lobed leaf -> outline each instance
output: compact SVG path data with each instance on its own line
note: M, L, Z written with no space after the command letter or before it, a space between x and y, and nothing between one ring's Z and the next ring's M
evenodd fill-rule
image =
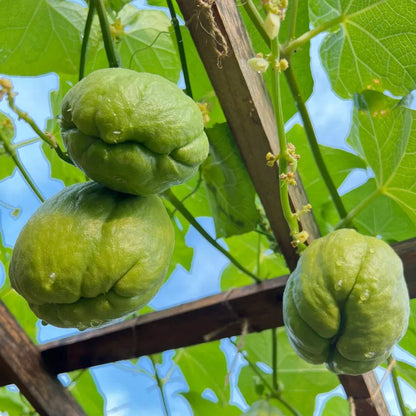
M325 1L317 0L310 0L309 5L311 23L316 27L337 18L330 32L325 38L321 46L321 56L323 64L329 76L332 87L339 96L345 98L351 98L353 94L367 88L382 91L389 90L394 96L405 96L416 87L416 58L414 22L416 18L416 0L329 0Z

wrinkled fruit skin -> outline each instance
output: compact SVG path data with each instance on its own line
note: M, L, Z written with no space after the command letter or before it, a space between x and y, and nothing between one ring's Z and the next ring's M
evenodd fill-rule
M198 166L207 158L209 145L204 130L202 115L196 103L190 98L175 84L157 75L120 68L108 68L95 71L76 84L63 98L61 130L63 140L72 161L92 179L113 190L138 195L156 194L191 178L197 172Z
M170 260L174 244L174 232L170 219L159 196L141 197L114 192L94 182L69 186L45 202L29 220L18 237L12 256L9 273L12 287L25 298L36 315L46 322L59 327L75 327L81 330L100 325L140 309L153 297L163 282Z
M297 354L307 361L315 364L326 363L328 369L336 373L353 374L362 374L373 369L388 357L394 344L400 340L406 331L409 317L409 298L401 260L389 245L374 237L364 236L351 229L341 229L314 241L302 254L295 270L290 277L284 292L283 303L284 320L290 342Z

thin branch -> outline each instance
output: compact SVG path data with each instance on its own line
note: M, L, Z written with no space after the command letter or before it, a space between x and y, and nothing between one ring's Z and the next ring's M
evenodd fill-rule
M304 44L308 42L315 37L321 33L342 22L344 18L343 16L339 16L335 18L316 27L300 36L292 41L290 41L285 45L283 45L282 49L282 53L286 56L288 56L294 51Z
M150 360L151 360L154 371L156 381L160 391L164 412L166 416L169 416L169 412L164 392L163 387L163 382L160 377L157 370L155 361L152 355L149 355Z
M286 79L300 115L302 119L305 131L311 151L321 175L333 201L341 219L347 217L347 212L339 195L336 187L333 182L322 156L312 123L304 100L301 94L294 70L289 57L289 66L285 72Z
M272 377L272 382L274 390L277 391L279 390L278 385L278 363L277 342L277 330L276 328L272 328L271 332L272 340L272 372L273 370Z
M93 20L95 13L95 5L94 1L90 1L89 6L87 17L85 24L83 36L82 40L80 60L79 71L79 81L84 77L86 60L87 51L90 34Z
M94 1L97 12L99 19L103 40L108 62L110 67L119 67L121 66L111 33L106 11L102 0L90 0Z
M212 245L229 259L231 263L235 265L241 271L249 276L254 280L259 283L261 282L261 279L248 270L225 249L214 239L210 236L206 230L201 226L193 216L182 203L173 193L170 189L161 194L174 206L176 210L180 212L191 225Z
M252 0L245 0L247 1L243 1L243 6L259 34L261 35L266 44L270 47L270 40L264 28L263 23L263 19L261 15Z
M32 190L36 195L41 202L44 202L44 199L42 195L35 184L32 180L25 168L18 158L17 153L15 149L11 143L4 137L2 132L0 129L0 141L3 145L5 150L10 156L14 162L16 166L28 184Z
M174 30L180 58L184 79L185 83L186 93L189 97L193 98L189 74L186 57L180 26L176 14L173 4L171 0L167 0L167 2L171 18L171 20Z

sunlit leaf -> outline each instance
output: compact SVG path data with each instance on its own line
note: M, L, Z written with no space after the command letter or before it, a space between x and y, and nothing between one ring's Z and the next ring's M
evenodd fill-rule
M270 243L265 236L255 232L251 232L240 236L236 236L225 239L226 244L229 248L231 254L248 270L261 279L269 279L287 274L289 271L282 255L274 252L270 248ZM230 264L223 272L221 280L221 289L226 290L230 288L248 285L254 283L253 279L241 270Z
M0 0L0 72L11 75L38 75L53 72L69 74L77 73L78 67L81 43L81 35L86 15L86 9L73 2L62 0Z
M259 215L255 203L255 190L227 124L222 124L206 130L210 144L210 155L202 167L202 173L208 193L209 201L215 224L217 237L227 237L252 231L256 226L259 220Z
M396 96L405 96L416 87L416 67L414 63L416 58L414 22L416 18L416 3L412 0L330 0L326 1L316 0L310 0L309 5L312 24L316 27L333 19L339 19L331 29L331 33L326 36L321 47L321 56L323 64L327 71L334 91L344 98L350 98L354 93L359 92L366 88L370 88L380 91L388 90Z
M23 395L18 392L12 391L5 387L0 387L0 407L2 414L10 416L16 416L33 415L34 410L33 409L24 397Z
M241 410L236 407L229 404L225 405L221 405L220 403L216 403L201 397L201 395L191 390L191 391L182 394L189 402L192 408L194 415L203 416L241 416L242 413Z
M71 374L71 382L69 386L69 390L79 403L88 415L95 415L99 416L104 414L104 399L98 390L94 379L89 370L81 370Z
M175 358L175 362L180 368L189 386L191 386L193 393L201 395L207 388L211 389L216 396L220 406L228 406L230 397L229 386L225 382L227 374L227 369L225 357L219 348L220 342L218 341L208 343L191 347L179 349Z
M4 145L3 140L10 144L11 140L14 136L14 127L13 123L9 117L5 113L0 112L0 137L1 135L0 144L0 180L12 174L15 167L15 164L12 159L10 155L6 150Z
M322 413L322 416L349 416L350 414L350 409L349 404L347 400L339 396L334 396L329 399L326 403Z
M416 112L406 107L403 102L388 97L380 93L368 90L355 97L355 104L353 125L349 137L349 142L365 161L374 173L377 188L374 194L369 196L369 200L379 194L386 195L400 205L415 225L416 222Z

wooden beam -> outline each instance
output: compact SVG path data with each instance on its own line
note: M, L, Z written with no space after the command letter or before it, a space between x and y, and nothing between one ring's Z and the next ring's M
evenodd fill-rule
M278 181L278 169L267 167L265 157L268 152L279 153L276 125L273 110L266 87L261 76L248 66L247 60L255 55L244 25L240 17L235 0L223 0L212 3L212 7L206 7L207 2L195 0L179 0L177 1L223 110L240 152L266 213L278 243L290 269L295 268L298 257L291 243L290 233L281 208ZM290 188L291 203L298 209L308 203L299 177L297 177L298 186ZM312 214L310 213L301 217L303 227L315 238L320 235Z
M22 393L30 402L38 413L44 416L67 416L86 415L77 402L66 390L53 374L48 372L43 365L40 352L32 342L10 313L4 304L0 300L0 380L4 383L7 379L7 384L15 383Z

